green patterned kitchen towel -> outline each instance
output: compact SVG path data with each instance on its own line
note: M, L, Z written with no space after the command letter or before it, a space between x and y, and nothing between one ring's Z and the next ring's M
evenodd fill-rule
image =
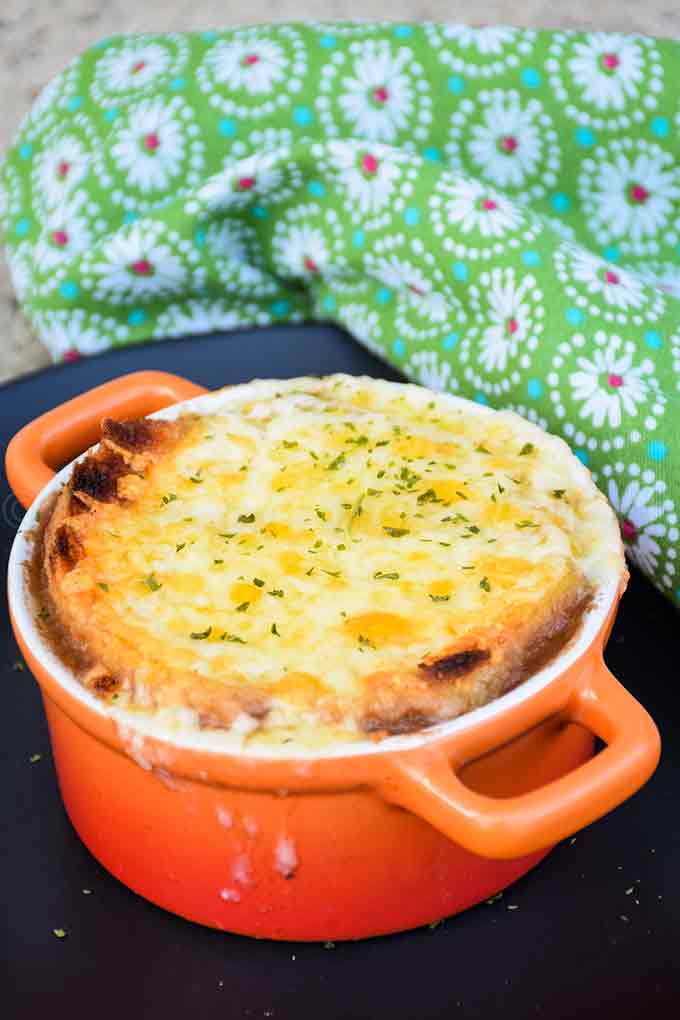
M25 119L0 172L0 214L15 291L37 334L58 361L144 340L257 324L322 319L341 323L362 343L421 383L515 410L568 439L617 510L630 558L671 598L680 603L676 561L680 468L678 384L680 367L680 46L674 41L605 33L538 32L507 27L343 23L278 25L199 33L111 37L73 61L42 93Z

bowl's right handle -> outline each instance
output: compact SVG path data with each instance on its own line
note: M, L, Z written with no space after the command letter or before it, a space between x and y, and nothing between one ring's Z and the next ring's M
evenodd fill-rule
M660 740L657 728L646 711L614 677L600 658L585 682L573 693L564 713L565 720L582 724L602 739L608 746L589 761L549 784L522 795L505 798L487 797L469 789L457 776L443 749L424 746L416 752L394 755L388 779L378 787L383 797L412 811L470 851L487 858L505 859L524 856L549 846L584 827L611 810L642 786L656 768L660 752Z
M205 389L176 375L157 371L142 371L125 375L77 396L35 419L16 434L8 445L6 456L6 471L11 487L20 503L27 508L53 476L56 470L99 440L101 420L106 417L123 418L141 417L170 405L206 393Z

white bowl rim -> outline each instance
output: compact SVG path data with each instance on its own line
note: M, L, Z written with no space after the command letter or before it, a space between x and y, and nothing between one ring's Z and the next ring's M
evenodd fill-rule
M34 601L26 586L24 565L31 557L33 550L32 536L38 525L37 515L44 502L66 482L73 467L89 451L85 451L61 469L36 497L23 518L10 552L7 586L9 604L17 627L31 655L38 660L67 694L104 718L113 719L127 743L132 735L159 740L174 748L263 760L333 759L411 750L463 732L529 700L555 680L583 656L596 639L618 595L622 578L618 577L599 587L576 637L544 667L517 687L485 705L453 719L414 733L387 737L377 743L370 740L356 740L334 744L322 749L291 745L276 747L243 746L243 738L223 731L187 729L184 733L175 733L152 717L104 704L85 688L42 636L38 627ZM209 392L163 409L148 417L170 420L187 411L202 413L215 409L216 404L228 404L229 388ZM440 393L436 396L481 416L503 413L461 397ZM290 380L260 380L238 386L240 397L248 396L247 387L257 396L261 384L287 386ZM527 430L547 435L540 427L522 418ZM413 386L413 390L422 391L423 387ZM551 435L561 446L563 441ZM425 390L429 400L433 393Z

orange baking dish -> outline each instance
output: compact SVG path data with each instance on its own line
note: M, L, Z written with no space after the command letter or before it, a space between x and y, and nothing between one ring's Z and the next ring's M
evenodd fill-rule
M403 930L454 914L504 888L539 862L555 843L605 814L636 791L654 771L659 755L659 736L652 719L608 671L602 656L626 579L600 593L577 638L532 679L488 705L424 732L315 756L277 757L216 752L159 738L132 726L121 726L73 677L40 636L24 574L38 508L70 470L54 471L97 440L101 418L141 416L207 392L190 382L158 371L128 375L80 396L32 422L15 437L7 450L7 473L14 492L28 510L11 554L8 588L12 624L21 649L42 690L61 793L74 827L96 858L127 886L163 908L212 927L259 937L302 940L351 939ZM607 746L593 757L594 734Z

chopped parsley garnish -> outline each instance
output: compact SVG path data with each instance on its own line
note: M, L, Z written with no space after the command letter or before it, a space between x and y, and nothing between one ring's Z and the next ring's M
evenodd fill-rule
M98 587L105 592L109 592L109 585L106 583L102 582L98 582Z
M255 513L250 513L248 514L242 514L238 516L237 520L241 523L253 523L255 520Z
M287 449L291 449L295 448L299 445L297 441L289 441L283 440L283 446Z
M162 496L162 505L166 505L174 501L178 498L176 494L172 492Z
M273 589L269 591L268 590L267 594L273 597L281 598L284 597L284 591L281 589Z
M478 534L480 532L480 528L478 526L474 525L468 525L467 528L468 531L474 534Z
M214 559L213 562L214 565L220 565L224 563L224 559L220 559Z
M532 528L538 528L539 525L530 520L526 519L516 523L515 527L519 529Z
M448 602L450 599L450 595L438 595L429 593L429 597L432 601L436 603L441 602Z
M346 457L345 453L342 452L336 456L333 461L331 461L326 470L337 470L344 464Z
M323 521L327 521L327 513L316 506L315 513L318 518Z
M491 588L490 582L486 576L480 580L479 585L480 588L487 592L490 592Z
M410 489L421 479L421 476L413 472L412 473L408 467L402 467L399 476L400 480L403 481L407 488Z
M275 636L279 637L281 636L277 628L277 627L276 623L273 623L270 629L270 633Z
M189 637L193 640L204 640L210 637L212 630L212 626L209 626L205 631L197 632L191 632Z
M476 451L484 454L489 454L492 452L482 444L480 444L475 447Z
M423 504L428 502L435 503L440 503L444 501L441 498L437 497L436 490L429 488L418 496L417 499L418 504Z
M240 604L236 607L236 611L239 612L246 612L248 609L250 605L250 601L245 601Z
M200 477L200 469L194 476L190 476L189 480L194 484L199 484L203 483L205 479Z
M243 644L247 643L245 640L237 635L224 632L220 637L220 641L227 641L233 643L239 643ZM193 634L192 637L196 637Z
M322 572L334 578L337 578L341 576L341 570L333 571L322 568Z
M358 437L351 437L344 441L348 444L354 444L358 446L362 446L367 445L369 441L367 435L361 435Z
M178 553L184 548L185 548L186 544L185 542L181 542L176 544L176 553Z
M375 447L377 448L385 446L389 444L391 440L385 439L387 440L382 440L375 443Z
M383 527L383 530L391 537L396 538L400 538L406 535L410 534L410 530L405 528Z
M373 575L373 579L398 580L400 576L398 572L390 572L376 571Z
M38 618L44 621L48 619L50 615L48 610L43 606L38 613Z
M359 644L362 648L367 647L374 649L376 647L374 643L371 639L360 634L358 637Z
M260 588L264 587L265 583L265 581L259 578L255 577L253 579L253 583L256 587Z
M162 585L157 579L154 572L153 572L144 578L142 583L146 584L150 591L154 592L160 589Z
M555 489L551 491L554 498L561 499L564 497L566 490L564 489Z
M528 455L532 453L535 448L533 443L528 442L524 444L524 445L520 451L520 456Z
M462 499L467 501L468 500L468 496L460 490L456 490L456 495L460 497Z

